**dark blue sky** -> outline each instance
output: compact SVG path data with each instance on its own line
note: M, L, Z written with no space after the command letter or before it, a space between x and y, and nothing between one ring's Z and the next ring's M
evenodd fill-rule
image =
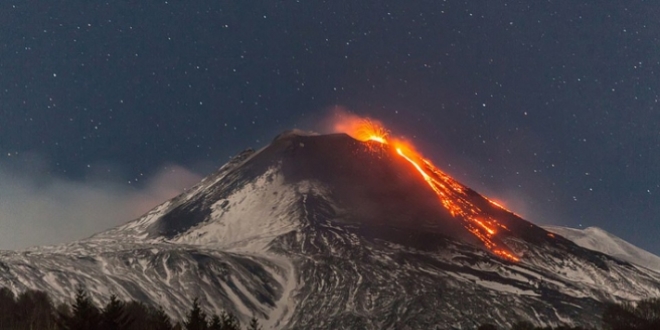
M204 176L243 148L263 146L281 131L295 127L315 131L329 108L337 104L381 120L396 133L411 138L420 150L442 168L475 189L502 202L534 222L574 226L598 226L655 253L660 253L660 171L660 5L653 1L602 1L596 4L580 1L363 1L139 2L108 2L68 1L67 5L3 1L0 6L0 164L10 176L41 177L30 185L35 191L53 181L83 185L103 179L117 189L142 189L144 182L172 163ZM5 219L3 230L12 230Z

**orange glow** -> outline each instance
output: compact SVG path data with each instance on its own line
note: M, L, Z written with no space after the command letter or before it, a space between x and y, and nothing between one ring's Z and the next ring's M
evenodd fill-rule
M362 118L352 115L343 114L341 119L334 123L334 130L338 132L343 132L348 134L359 141L375 141L383 144L387 143L388 131L378 121L367 118Z
M492 250L495 254L507 259L517 262L520 260L519 258L507 251L499 249Z
M502 209L505 209L506 210L502 205L490 199L486 198L486 200L487 200L492 204Z
M374 120L359 118L355 116L350 116L335 124L335 130L346 133L360 141L374 141L388 146L400 156L412 165L438 197L443 207L454 217L462 221L464 228L480 240L492 253L501 258L516 262L521 260L506 248L492 239L498 234L497 227L508 231L507 227L472 203L467 194L467 188L437 168L429 161L425 159L409 144L401 140L390 139L388 132L381 124ZM503 206L487 198L485 199L492 204L502 209L506 210Z
M385 138L384 138L380 136L372 135L370 136L369 136L368 140L373 141L379 142L380 143L385 144L386 142Z

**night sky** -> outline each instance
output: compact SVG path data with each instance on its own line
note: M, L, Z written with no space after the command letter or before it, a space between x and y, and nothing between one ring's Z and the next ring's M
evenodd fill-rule
M461 182L497 200L534 223L577 227L598 226L652 252L660 254L660 11L657 1L479 1L205 1L115 2L66 1L67 5L18 1L0 2L0 249L73 240L125 221L191 185L243 149L264 147L276 134L291 128L320 131L331 107L341 106L357 114L380 119L393 133L410 139L422 153Z

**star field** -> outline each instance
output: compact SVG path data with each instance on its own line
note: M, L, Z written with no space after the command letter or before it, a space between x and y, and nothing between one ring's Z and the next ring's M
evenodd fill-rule
M435 163L467 185L499 201L537 224L557 224L575 227L598 226L656 254L660 253L660 217L660 22L660 5L646 1L622 3L491 1L444 1L395 2L313 1L183 3L167 1L145 3L72 1L68 6L7 1L0 4L0 164L29 174L36 171L61 180L84 182L100 177L119 184L138 187L169 164L179 164L204 176L244 148L265 146L279 132L293 127L317 131L329 108L338 105L381 120L396 134L404 135Z

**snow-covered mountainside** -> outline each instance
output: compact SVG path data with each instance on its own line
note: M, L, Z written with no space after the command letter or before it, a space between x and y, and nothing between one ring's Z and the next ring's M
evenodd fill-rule
M29 288L46 290L59 301L71 299L76 287L83 284L95 299L105 299L111 292L122 298L160 304L177 319L196 296L210 313L228 308L245 320L255 314L268 329L374 329L471 328L486 321L504 326L521 319L542 325L565 323L596 325L605 302L630 300L660 296L660 274L580 246L560 236L552 234L495 205L477 193L437 173L429 174L453 203L440 203L437 195L412 165L383 146L357 141L344 134L313 136L291 134L283 134L262 150L244 152L192 188L140 218L87 239L63 245L12 252L0 252L0 285L19 291ZM495 218L499 226L488 242L474 237L475 229L461 219L464 213L447 210L446 206L469 207L474 224ZM504 246L519 258L518 262L498 256L486 242Z
M560 235L572 241L578 245L585 248L607 254L628 262L660 272L660 257L657 256L634 245L600 228L594 227L589 227L584 229L580 229L557 226L548 226L541 226L549 231Z

